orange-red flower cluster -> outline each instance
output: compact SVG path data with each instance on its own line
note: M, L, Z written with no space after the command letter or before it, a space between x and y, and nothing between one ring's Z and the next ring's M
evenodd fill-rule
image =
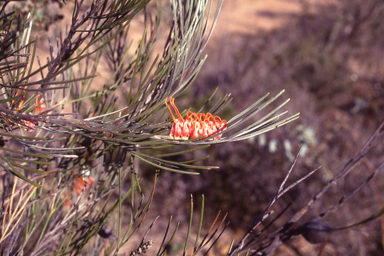
M22 119L21 118L20 122L23 126L22 127L19 123L18 125L22 128L29 132L33 131L38 123L36 120ZM46 108L46 104L44 98L39 99L40 95L39 93L36 98L36 104L35 102L36 107L34 111L35 113L34 112L35 115L44 113L44 111ZM24 94L18 106L15 111L18 112L23 109L23 105L25 100L25 96ZM15 98L11 103L10 110L13 108L15 102ZM20 89L16 92L15 96L19 95Z
M85 192L89 192L94 182L94 178L91 176L86 177L87 181L85 181L83 176L79 176L73 181L71 185L72 189L76 192L77 195L79 195L83 189L84 187L85 191ZM69 201L69 196L67 192L65 190L63 194L65 198L64 205L67 210L70 209L71 204Z
M165 98L165 104L169 110L173 119L173 124L171 128L170 135L173 139L182 140L194 139L199 137L206 138L213 136L220 132L224 131L227 127L227 122L219 117L218 116L214 116L210 113L205 114L201 113L198 114L190 111L188 111L185 118L182 117L178 109L174 103L175 98L169 98L170 105L172 106L176 114L177 118L173 115L171 107L167 104L168 98ZM221 138L221 134L212 138L215 140Z
M44 98L41 98L39 102L38 99L40 95L38 95L36 99L36 102L35 115L43 113L43 112L46 108L46 104ZM31 132L31 131L35 130L35 126L39 123L35 120L26 120L22 119L21 122L22 124L26 126L25 128L27 132Z

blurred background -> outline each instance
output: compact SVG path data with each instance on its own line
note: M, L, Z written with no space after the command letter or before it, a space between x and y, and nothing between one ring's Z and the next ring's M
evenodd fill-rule
M195 111L201 107L215 89L219 87L216 99L226 93L232 93L233 101L219 116L228 119L241 111L269 92L273 95L284 89L283 99L292 99L286 107L291 115L300 112L300 119L266 134L246 141L216 145L181 157L179 161L210 155L208 159L198 162L202 165L220 166L218 170L202 171L200 176L194 176L162 171L150 213L152 218L161 215L150 236L158 244L164 232L169 217L173 216L175 222L181 222L181 233L188 228L191 193L194 197L197 212L201 195L205 194L205 229L207 229L219 210L227 212L231 224L210 255L225 255L232 239L237 243L252 223L253 218L260 215L277 190L300 148L300 156L288 183L291 183L321 165L321 170L303 182L275 204L273 210L280 213L289 203L293 203L270 230L284 223L333 177L360 149L383 120L384 116L384 2L379 0L225 0L218 22L206 50L208 58L193 86L175 100L179 109L191 108ZM332 233L322 255L383 255L384 222L379 219L356 228ZM343 227L363 220L383 207L383 176L380 172L376 178L325 219L333 227ZM302 221L310 220L339 200L342 196L348 194L372 172L384 158L383 140L372 151L368 158L341 182L330 189L317 207L312 208ZM35 14L35 26L40 29L42 39L59 27L65 32L65 22L69 22L72 2L64 6L48 1L37 1L42 6ZM320 245L309 244L301 237L296 237L279 248L275 255L317 255ZM153 180L155 169L144 164L139 169L146 180ZM184 237L179 237L169 251L169 255L179 255ZM48 40L41 40L40 59L48 52ZM101 69L99 82L109 75Z
M226 0L207 50L208 58L193 87L176 100L180 109L191 107L196 111L215 89L219 86L219 94L232 93L233 99L230 107L220 115L228 119L250 105L259 98L269 92L273 95L286 88L283 97L292 99L287 106L290 115L300 111L300 119L266 134L247 141L212 146L205 152L211 156L202 164L220 166L219 170L202 172L200 176L188 176L167 172L161 174L158 193L155 202L167 207L161 208L167 215L176 215L182 221L187 221L190 193L198 201L203 192L206 197L206 220L212 220L218 210L229 213L230 229L212 255L224 255L232 238L239 239L250 226L254 217L259 217L274 194L300 148L302 153L290 179L290 183L322 164L321 170L278 201L274 207L275 212L280 212L288 203L293 202L276 226L286 221L341 169L360 149L384 119L384 67L383 63L384 43L384 5L383 1L367 0L338 1L282 0ZM345 231L336 232L330 238L322 255L383 255L383 230L378 219L369 224ZM339 227L358 222L383 207L383 175L379 174L372 182L325 219L332 226ZM317 207L313 208L303 222L314 217L332 205L362 182L384 158L382 142L363 163L340 184L333 186ZM276 255L316 255L321 245L311 245L300 236L281 246Z

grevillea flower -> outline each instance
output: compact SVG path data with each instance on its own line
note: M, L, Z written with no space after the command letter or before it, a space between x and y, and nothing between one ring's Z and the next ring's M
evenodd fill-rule
M81 175L74 180L71 185L72 189L77 193L75 194L79 195L84 187L85 191L85 192L89 192L94 182L94 178L91 176L86 177L83 175ZM67 210L70 209L71 204L69 201L69 197L66 191L65 190L63 194L65 198L64 205Z
M45 108L46 110L46 105L45 101L43 97L38 101L39 96L40 98L40 93L36 98L36 103L35 114L39 114L43 112L44 112Z
M214 116L210 113L205 114L201 113L198 114L191 111L188 111L185 118L182 117L178 109L174 103L175 98L169 98L169 102L175 112L177 118L173 115L172 110L168 104L168 98L165 99L165 104L168 108L173 119L173 122L170 133L170 137L177 140L186 140L193 139L201 137L206 138L213 136L223 131L227 128L227 124L226 120L222 120L219 116ZM213 138L215 140L219 139L222 135L218 135Z
M35 115L44 113L44 111L46 108L46 104L44 98L41 98L39 101L40 94L38 94L36 98L35 108L34 113ZM38 123L39 122L35 120L25 119L21 119L20 121L23 126L19 126L29 132L33 131ZM25 100L25 94L22 98L22 99L19 104L19 105L15 111L18 112L23 108L23 104ZM12 109L14 103L14 99L11 104L10 110L11 109ZM17 91L16 96L18 95L19 91L18 89L18 93Z

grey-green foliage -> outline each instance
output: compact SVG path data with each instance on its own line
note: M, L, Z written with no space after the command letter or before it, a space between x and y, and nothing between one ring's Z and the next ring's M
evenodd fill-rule
M172 0L163 7L161 1L156 1L156 8L146 0L88 1L75 1L71 23L66 30L50 37L50 49L48 61L44 64L36 54L39 37L33 38L33 17L17 15L9 9L11 3L6 2L1 5L0 28L2 32L0 52L0 105L2 132L1 175L8 175L3 181L3 206L0 217L4 222L10 220L4 205L11 205L13 195L21 195L29 185L40 187L31 193L31 200L25 207L25 212L11 234L3 242L6 253L26 253L32 255L53 255L79 254L91 240L113 216L118 219L115 233L117 242L107 251L116 253L132 236L142 224L153 196L145 198L136 172L135 159L139 159L159 169L197 174L196 169L208 169L212 167L189 164L167 160L167 156L182 154L205 147L211 144L243 140L263 133L296 119L298 114L282 120L277 112L286 102L257 121L252 121L251 117L278 98L282 93L270 99L264 97L228 121L228 128L219 140L205 139L178 141L167 138L172 121L169 117L163 101L168 97L178 96L188 88L196 77L206 58L203 52L217 19L223 0L214 7L211 0ZM111 70L111 78L96 90L91 86L96 79L99 62L107 62ZM130 39L129 29L132 19L144 19L143 32L136 49L132 51L134 44ZM88 171L95 180L95 184L89 192L85 188L73 198L73 186ZM210 112L215 114L227 105L231 100L228 94L218 100ZM171 148L178 143L193 146L185 150L161 155L161 148ZM166 37L162 52L156 55L153 50L162 30ZM129 211L130 223L127 230L122 231L122 217L125 211ZM22 186L11 190L16 176L25 182ZM45 99L46 109L36 111L41 99ZM161 17L168 7L172 17ZM196 239L195 252L200 251L204 242L199 247ZM128 210L121 205L125 200L130 206ZM28 131L33 123L37 126L32 133ZM94 240L94 250L98 249L99 244ZM16 238L23 233L23 242ZM213 16L213 24L209 22L209 16ZM124 98L117 99L124 91ZM150 153L159 151L158 155Z

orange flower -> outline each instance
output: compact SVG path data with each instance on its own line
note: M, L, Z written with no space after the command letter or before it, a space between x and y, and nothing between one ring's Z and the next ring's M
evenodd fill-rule
M23 127L27 132L31 132L35 130L35 126L38 125L38 121L34 120L27 120L21 119L21 123L27 127ZM44 98L41 98L39 102L38 101L40 94L39 94L36 99L36 102L35 115L43 113L43 112L46 108L46 106Z
M35 114L39 114L43 113L46 108L46 104L44 98L42 97L39 102L38 99L40 97L40 93L36 98L36 103Z
M27 132L31 132L35 130L36 125L38 125L38 121L34 120L26 119L21 119L20 122L23 126L22 127L19 123L18 125L22 128L26 130ZM44 98L41 98L39 102L38 100L41 94L38 94L36 98L36 104L35 102L36 107L34 111L35 113L34 112L35 115L44 113L44 111L46 108L46 104ZM23 108L23 104L25 100L25 96L24 94L16 110L14 111L18 112ZM10 109L12 109L15 101L14 99L11 103ZM15 96L17 96L20 91L20 89L16 92Z
M188 110L185 120L181 115L178 109L174 103L175 98L169 98L169 101L175 112L177 118L173 115L172 110L167 102L168 98L165 98L165 104L169 110L173 119L173 122L170 133L170 137L177 140L183 140L194 139L200 137L207 138L212 136L223 131L227 128L227 124L226 120L222 120L219 116L214 116L210 113L205 114L201 113L198 114ZM221 134L212 138L215 140L221 138Z
M89 192L94 182L94 178L91 176L86 177L87 181L84 180L83 176L80 176L73 181L71 185L72 188L76 193L78 196L82 191L84 187L85 192ZM69 201L69 197L65 190L63 194L65 198L64 205L67 210L71 209L70 208L71 204Z

